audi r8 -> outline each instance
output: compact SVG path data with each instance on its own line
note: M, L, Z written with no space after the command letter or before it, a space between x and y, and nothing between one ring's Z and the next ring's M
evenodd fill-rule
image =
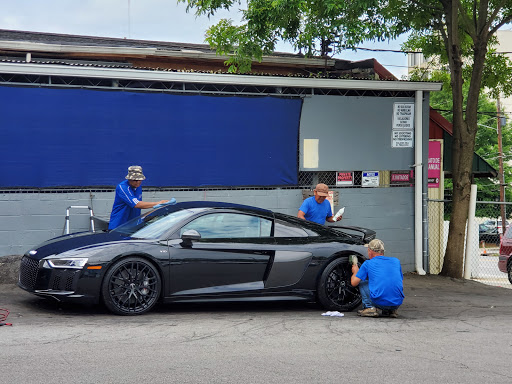
M351 268L348 257L356 255L359 265L367 258L365 244L375 237L375 232L366 228L341 226L324 226L288 215L260 208L230 203L204 202L184 202L155 209L110 231L74 233L51 239L25 253L20 263L19 287L34 294L61 300L92 304L103 303L113 313L121 315L136 315L148 312L159 302L179 302L261 300L294 300L317 301L327 310L350 311L360 304L361 298L358 288L350 286Z

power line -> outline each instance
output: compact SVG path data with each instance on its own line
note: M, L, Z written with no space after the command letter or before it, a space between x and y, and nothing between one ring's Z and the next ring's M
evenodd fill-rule
M491 117L497 117L497 112L495 111L477 111L477 114L485 115ZM439 112L448 112L453 113L453 110L451 109L436 109L438 108L434 109ZM512 112L502 111L504 110L500 111L500 114L512 114ZM466 110L463 111L466 112Z
M406 51L402 50L386 49L375 48L355 47L345 47L346 50L361 50L365 51L382 52L396 53L409 54L409 53L414 54L423 54L423 52L421 51ZM499 52L489 52L492 54L512 54L512 51L501 51Z

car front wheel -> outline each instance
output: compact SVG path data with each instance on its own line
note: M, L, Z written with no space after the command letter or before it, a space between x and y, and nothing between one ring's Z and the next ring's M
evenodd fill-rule
M320 304L325 308L330 310L345 311L350 311L358 307L361 302L361 296L358 288L351 285L350 280L352 274L351 267L346 258L339 258L334 260L326 267L321 276L318 285L317 293Z
M153 264L142 258L138 257L128 257L115 262L107 272L102 285L102 294L103 300L107 308L112 312L119 315L139 315L150 311L159 300L161 289L161 279L159 273Z
M512 262L509 262L507 267L508 277L510 283L512 284Z

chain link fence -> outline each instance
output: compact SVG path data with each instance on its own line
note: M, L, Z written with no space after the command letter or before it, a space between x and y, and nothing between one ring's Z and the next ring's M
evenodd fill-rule
M512 203L501 203L485 201L477 201L475 218L474 237L470 239L467 252L471 259L471 279L490 285L499 286L512 289L506 273L501 272L498 268L498 262L501 238L503 233L502 215L507 218L506 212L512 212ZM449 223L452 206L451 200L428 200L428 207L429 231L428 237L429 257L428 273L439 274L442 270L445 251L448 237ZM505 222L505 228L510 224L510 220Z

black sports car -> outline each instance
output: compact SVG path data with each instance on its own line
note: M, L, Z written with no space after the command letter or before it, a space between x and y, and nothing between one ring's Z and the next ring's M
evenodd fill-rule
M346 311L356 308L361 302L359 291L350 285L351 268L348 256L355 255L361 264L366 258L365 244L375 237L374 231L357 227L329 227L306 221L287 215L249 206L217 202L184 202L155 209L111 231L95 233L78 233L54 238L27 252L21 260L19 282L20 287L34 294L62 300L90 303L103 302L111 312L121 315L134 315L146 313L159 301L172 302L219 300L296 300L319 301L325 309Z

